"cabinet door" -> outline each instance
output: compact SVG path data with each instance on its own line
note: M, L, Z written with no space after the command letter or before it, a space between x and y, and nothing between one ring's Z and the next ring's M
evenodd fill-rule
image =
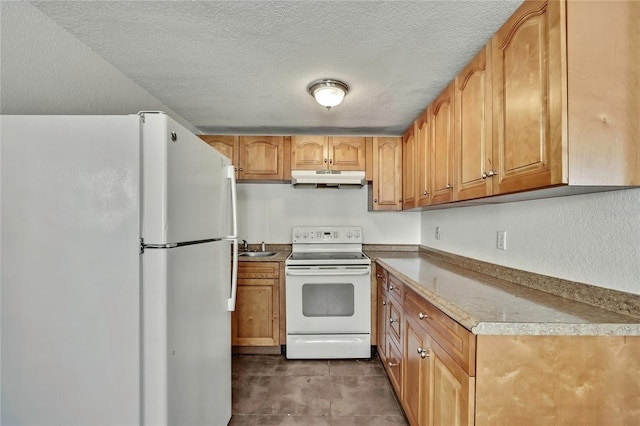
M517 10L492 39L493 132L494 156L497 160L498 177L494 177L494 195L554 185L562 183L563 140L562 133L562 64L560 32L560 10L565 4L557 1L527 1Z
M416 207L415 189L416 177L415 178L416 150L415 125L412 125L403 137L403 146L402 150L403 154L402 173L402 180L403 184L402 195L402 209L404 210Z
M411 425L425 426L429 425L430 405L430 383L431 381L430 372L431 363L427 356L429 345L430 344L428 334L417 324L410 318L405 315L405 334L403 355L404 355L403 405L406 415L409 420Z
M284 150L284 140L282 136L241 136L239 142L240 147L239 162L239 179L252 180L283 180L284 176L283 154Z
M453 102L454 104L454 86L452 82L434 101L431 105L432 116L431 167L431 204L439 204L453 201L453 157L454 117Z
M495 173L492 156L492 126L491 103L491 75L488 67L487 52L490 56L490 49L486 46L477 55L463 70L455 79L455 103L454 191L454 197L455 201L478 198L492 195L492 177Z
M385 292L378 285L378 295L377 318L377 342L378 354L383 363L385 363L387 358L387 334L388 332L387 327L389 315L388 308L388 300Z
M402 385L403 375L402 377L403 360L402 353L397 345L392 339L387 339L387 359L385 364L390 381L399 399L402 400Z
M232 161L232 163L235 167L237 178L238 170L238 136L226 135L199 135L200 138L208 144L216 149Z
M431 382L430 391L432 426L466 426L473 423L474 403L475 385L472 378L467 375L440 346L434 339L430 339L430 349L426 352L431 364Z
M279 299L279 279L238 279L236 309L232 314L232 345L241 346L279 346L279 317L278 313Z
M366 169L365 156L365 137L329 137L328 143L329 161L329 168L333 170L340 170L363 171Z
M431 110L429 106L416 121L416 149L417 153L416 170L415 172L417 181L416 186L416 200L417 206L426 206L430 204L430 189L429 185L430 177L430 165L431 131L430 125L431 121Z
M373 201L372 210L401 210L402 174L402 139L397 137L374 137L373 142Z
M292 136L291 141L292 148L291 155L291 166L293 170L318 170L327 169L329 162L329 153L327 147L327 136Z

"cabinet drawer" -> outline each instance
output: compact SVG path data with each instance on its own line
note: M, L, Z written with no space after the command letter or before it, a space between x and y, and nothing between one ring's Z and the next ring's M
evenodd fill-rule
M466 373L472 376L475 376L475 336L465 328L415 292L408 289L405 292L405 304L404 302L405 315L409 315L418 321L415 321L440 344L445 352L451 356L456 363L461 366Z
M390 296L394 298L401 304L403 299L404 291L404 286L400 280L391 274L389 274L388 277L386 290Z
M238 262L238 279L247 278L279 278L279 262Z

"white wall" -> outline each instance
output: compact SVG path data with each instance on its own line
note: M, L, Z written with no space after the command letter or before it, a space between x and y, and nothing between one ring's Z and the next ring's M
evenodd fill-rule
M238 184L239 222L239 237L253 243L264 241L271 243L291 243L291 230L292 226L359 225L363 226L364 244L420 244L420 212L367 212L367 186L360 189L337 189L333 188L317 189L295 189L289 184Z
M423 212L421 219L421 240L423 245L464 256L519 269L632 293L640 294L640 188L619 191L513 203ZM496 250L497 230L507 230L507 251ZM435 240L435 226L441 226L441 240Z
M0 113L5 114L129 114L144 110L163 110L190 130L198 132L193 126L107 62L29 3L0 1L1 36Z

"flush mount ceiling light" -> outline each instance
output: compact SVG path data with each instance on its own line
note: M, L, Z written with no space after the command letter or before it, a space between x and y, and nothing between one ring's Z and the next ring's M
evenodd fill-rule
M315 99L319 104L329 109L340 104L348 92L349 88L347 84L341 81L333 79L320 79L322 80L317 80L309 84L308 91Z

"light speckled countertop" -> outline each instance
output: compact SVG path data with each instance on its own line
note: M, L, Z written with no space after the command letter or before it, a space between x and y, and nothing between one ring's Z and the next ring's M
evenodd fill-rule
M417 252L367 252L369 256L438 308L475 334L484 335L640 335L640 319L589 305L485 275Z

